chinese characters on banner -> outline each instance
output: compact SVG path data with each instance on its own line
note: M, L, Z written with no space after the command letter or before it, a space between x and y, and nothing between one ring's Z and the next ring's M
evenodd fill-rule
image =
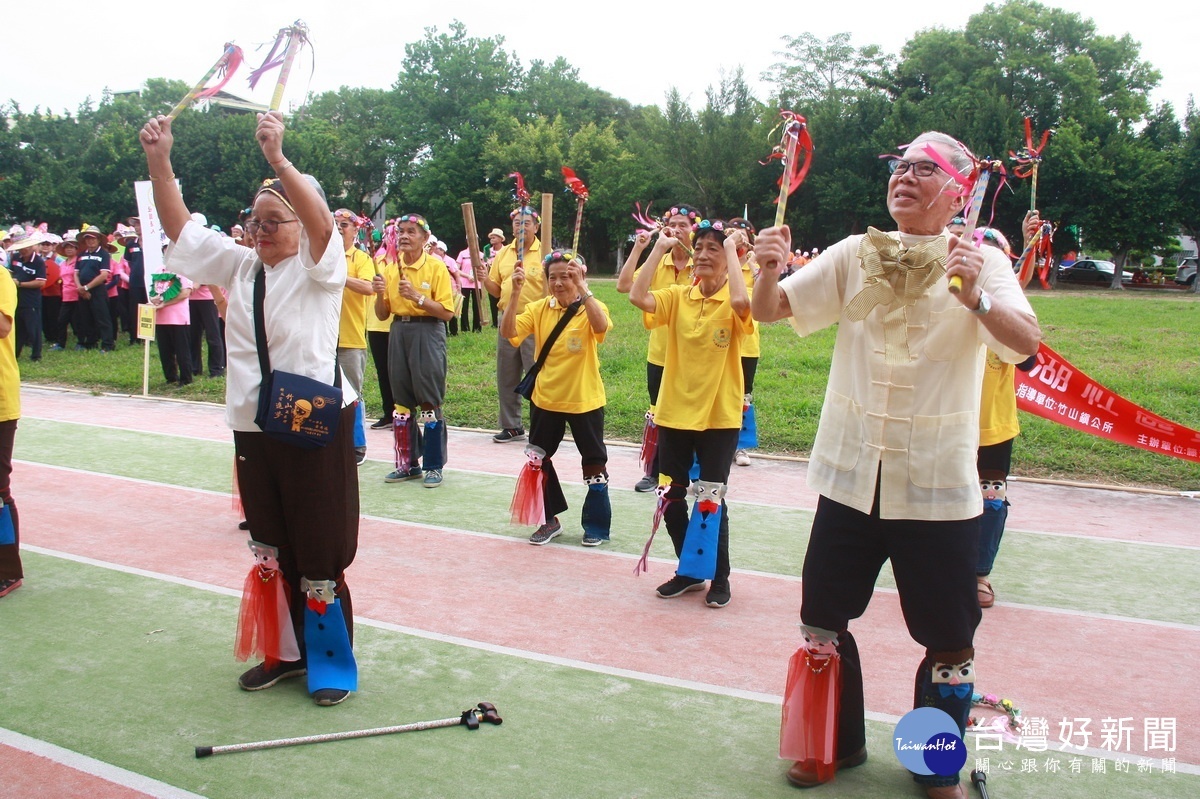
M1022 410L1093 435L1132 446L1200 464L1200 433L1165 419L1118 396L1073 366L1043 342L1036 355L1037 363L1029 373L1016 371L1015 385L1018 407Z
M979 732L975 738L975 768L985 774L1009 772L1022 773L1070 774L1091 773L1163 774L1176 773L1177 719L1173 717L1145 717L1140 724L1132 717L1099 719L1096 725L1091 718L1064 718L1055 725L1047 718L1027 718L1011 752L1005 748L1005 741L1012 742L1012 737L1002 732ZM993 756L987 752L1004 753Z

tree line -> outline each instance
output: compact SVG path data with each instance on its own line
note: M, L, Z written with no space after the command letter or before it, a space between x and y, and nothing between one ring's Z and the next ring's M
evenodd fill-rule
M576 202L565 190L559 168L569 165L590 187L580 250L594 263L609 265L631 230L634 201L663 210L671 203L686 202L713 216L747 215L760 226L773 219L779 163L763 166L782 107L805 116L816 148L809 178L789 203L787 218L799 245L823 247L870 225L889 227L883 188L887 172L879 155L893 152L923 129L943 130L963 140L978 156L1006 160L1024 141L1023 119L1030 116L1035 132L1055 128L1041 168L1037 199L1044 216L1058 224L1055 251L1104 250L1121 262L1169 253L1179 231L1195 236L1200 226L1200 116L1191 102L1180 119L1169 103L1152 109L1148 96L1161 78L1129 36L1102 36L1088 18L1027 0L987 6L959 30L931 29L916 33L897 55L854 44L846 32L823 40L808 33L782 37L778 61L763 77L771 96L755 98L741 70L723 76L696 107L669 88L661 106L637 106L583 82L566 59L522 65L499 36L473 37L459 21L407 45L401 70L391 89L345 88L308 97L289 117L288 154L321 181L333 203L367 213L422 212L452 249L464 243L460 203L472 201L481 229L505 222L512 205L512 172L520 171L532 193L557 192L554 239L569 243ZM139 94L108 95L64 116L10 105L0 115L0 219L48 223L55 230L114 220L134 212L132 183L147 176L136 134L147 117L167 111L190 87L182 82L152 77ZM267 171L253 138L254 116L212 107L184 112L177 120L175 162L188 205L216 221L234 221ZM1029 201L1029 181L1010 180L982 216L1014 236Z

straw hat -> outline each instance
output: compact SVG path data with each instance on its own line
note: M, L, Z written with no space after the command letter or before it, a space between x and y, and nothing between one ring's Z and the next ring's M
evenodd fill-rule
M12 235L5 248L7 251L12 252L23 249L32 247L43 242L43 237L40 233L35 231L29 232L22 230Z
M102 247L110 253L115 253L118 249L109 242L106 235L95 225L85 224L77 235L77 240L82 242L83 238L90 235L98 239Z

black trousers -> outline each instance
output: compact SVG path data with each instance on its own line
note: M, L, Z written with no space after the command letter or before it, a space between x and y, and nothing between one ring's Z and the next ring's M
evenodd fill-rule
M300 578L336 581L348 632L353 635L352 599L343 575L358 551L359 487L353 444L355 405L342 409L335 439L323 448L305 450L270 438L263 433L234 431L237 479L247 522L254 540L279 548L281 571L291 589L290 605L297 638L303 652L305 598L300 588Z
M192 373L201 375L203 367L201 356L201 337L207 341L208 353L208 368L210 376L216 376L223 373L226 365L225 347L221 332L220 321L215 300L189 300L189 308L191 316L190 355Z
M95 348L98 343L102 350L114 350L114 336L107 297L103 292L103 287L90 292L90 299L80 298L77 304L79 320L83 346L90 349Z
M740 430L736 428L697 431L677 429L659 426L658 431L658 450L659 470L670 477L672 486L667 495L670 502L664 511L663 521L671 538L677 557L681 554L689 520L686 493L690 482L688 474L694 460L699 461L699 481L727 484ZM727 582L731 569L729 554L729 513L727 505L722 499L722 514L719 530L716 573L713 582Z
M606 473L607 449L603 439L604 407L580 414L563 413L542 409L530 402L530 417L529 444L540 448L546 452L541 470L545 476L544 495L544 508L547 521L568 509L568 505L552 459L563 439L566 427L570 427L575 444L580 454L583 473L585 477Z
M31 359L35 361L40 360L42 355L43 337L40 301L38 305L21 307L17 307L14 321L15 331L15 355L18 359L27 343L31 349Z
M193 381L193 373L190 354L190 334L188 325L181 324L177 325L156 325L155 336L164 376L168 383L178 382L183 386Z
M0 545L0 581L23 578L23 571L19 554L20 534L17 506L11 494L12 455L17 424L17 419L0 422L0 502L8 505L15 533L15 543Z
M461 330L465 332L470 331L477 332L481 331L481 320L479 303L480 298L475 289L463 289L463 302L461 310ZM468 318L473 312L474 319L471 323ZM481 290L482 295L487 293Z
M45 342L52 345L56 344L61 347L65 346L65 329L59 319L62 302L61 296L51 296L43 295L42 302L42 328Z
M951 521L880 519L876 492L875 505L868 515L822 496L819 500L802 572L802 623L839 633L838 650L842 658L842 684L839 714L838 758L853 754L866 743L861 664L856 646L847 629L850 621L863 615L872 597L876 580L884 562L890 559L898 590L902 612L911 637L926 649L926 658L972 648L974 632L982 616L977 600L975 575L979 525L979 518ZM918 670L918 683L931 666L923 660Z
M395 403L390 381L388 363L389 331L372 331L368 330L367 334L369 347L379 383L383 408L380 419L391 419Z

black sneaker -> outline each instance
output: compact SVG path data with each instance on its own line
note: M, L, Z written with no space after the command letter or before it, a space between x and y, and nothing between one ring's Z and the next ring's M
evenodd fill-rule
M676 574L676 575L656 589L657 595L662 598L672 598L680 596L686 593L703 589L706 581Z
M370 429L383 429L393 427L393 420L390 418L382 418L370 425Z
M562 533L561 523L555 518L550 521L542 525L533 533L529 539L529 543L538 546L544 545Z
M728 582L721 582L713 581L711 584L705 600L708 607L717 608L722 608L728 605L731 599L730 587Z
M263 690L271 687L281 680L305 675L307 671L305 661L277 662L269 668L265 662L257 665L244 673L239 677L238 682L240 688L247 691L254 691Z
M492 440L497 443L506 443L523 440L527 437L523 428L513 428L511 429L505 429L494 435Z
M350 692L345 690L339 689L328 688L315 690L312 695L315 704L319 706L331 706L339 704L346 699Z
M657 487L658 484L656 479L649 475L645 475L635 484L634 491L641 493L646 493L654 491Z
M367 454L365 448L361 450L356 449L355 455L356 465L359 466L363 465L367 458Z
M246 520L242 520L244 521L239 522L238 527L239 530L248 531L250 528L249 522Z

